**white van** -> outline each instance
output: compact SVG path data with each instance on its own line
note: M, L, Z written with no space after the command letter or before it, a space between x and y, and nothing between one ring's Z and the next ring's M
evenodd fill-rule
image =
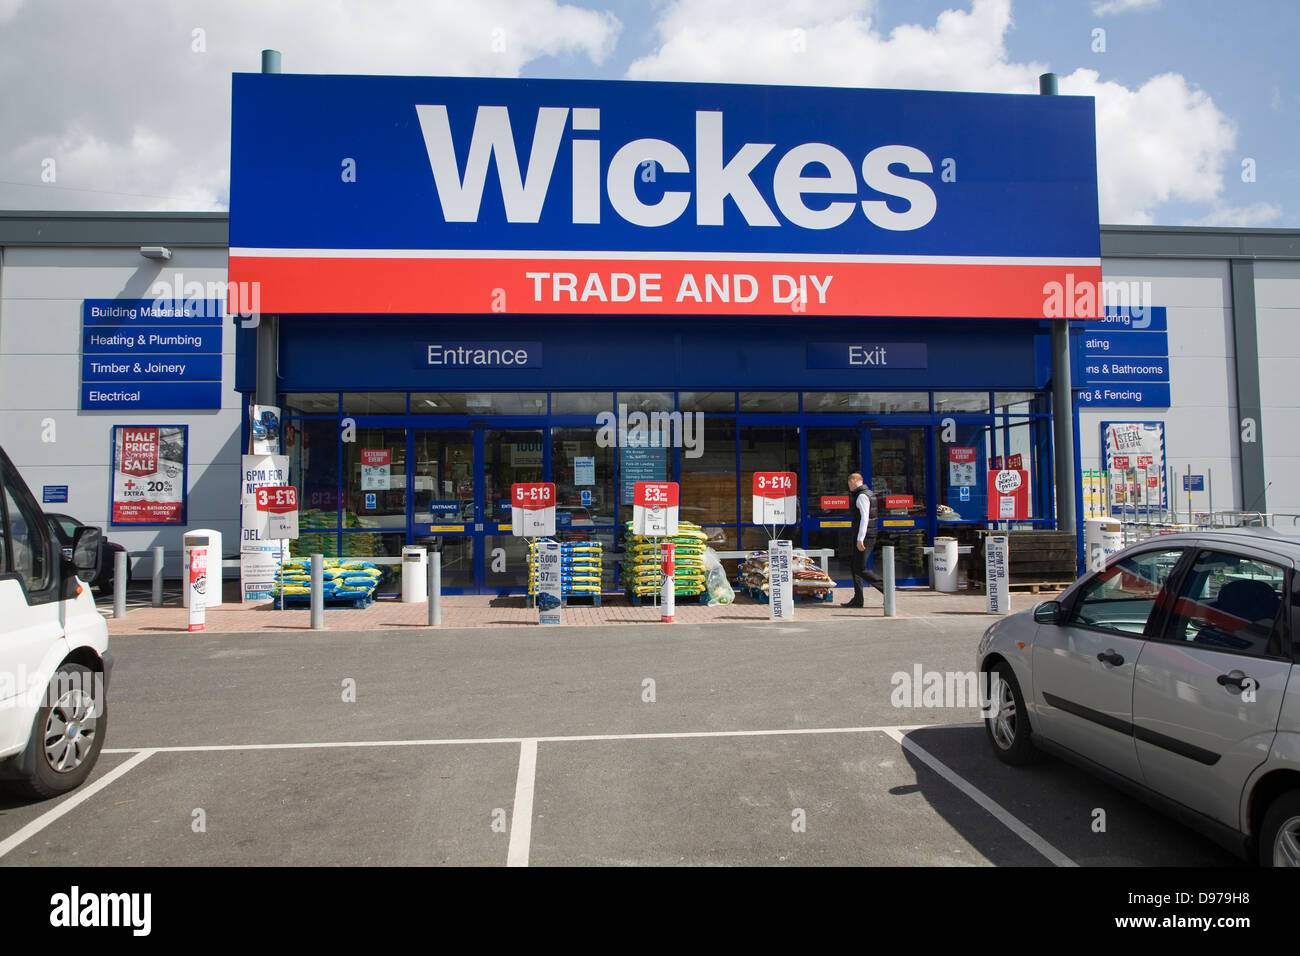
M97 528L80 527L74 540L71 560L65 559L44 514L6 454L0 448L0 786L28 797L47 798L75 789L88 777L102 748L107 724L106 691L112 664L106 620L98 613L88 583L96 577L103 535Z

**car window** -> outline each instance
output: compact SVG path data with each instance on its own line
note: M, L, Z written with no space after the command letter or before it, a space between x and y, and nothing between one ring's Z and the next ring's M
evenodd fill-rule
M56 519L64 534L69 538L74 538L79 527L79 523L74 519L66 517L60 517Z
M1202 551L1197 556L1179 592L1166 639L1173 641L1255 656L1281 657L1283 651L1283 611L1286 605L1286 571L1278 565L1221 551Z
M1142 635L1155 610L1163 588L1184 553L1184 549L1166 549L1130 555L1097 573L1083 585L1072 607L1069 624L1103 629L1131 635Z
M48 550L46 546L48 531L45 525L43 513L33 512L18 501L6 484L4 493L8 535L9 553L11 564L6 570L16 573L29 592L46 590L52 582L52 570L49 565Z

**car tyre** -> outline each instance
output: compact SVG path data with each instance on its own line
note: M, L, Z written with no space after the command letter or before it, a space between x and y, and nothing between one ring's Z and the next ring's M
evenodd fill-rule
M1015 766L1029 765L1041 759L1042 754L1033 743L1032 732L1020 687L1010 664L1000 661L989 672L998 679L990 686L998 707L994 713L985 717L985 730L996 757L1004 763Z
M25 772L19 779L6 781L7 789L21 796L44 800L74 790L83 783L92 771L102 748L107 725L105 689L101 675L80 664L64 663L51 680L43 706L37 711L27 749L18 759Z
M1273 801L1265 815L1260 829L1259 848L1259 863L1261 867L1300 866L1300 790L1293 790L1283 794Z

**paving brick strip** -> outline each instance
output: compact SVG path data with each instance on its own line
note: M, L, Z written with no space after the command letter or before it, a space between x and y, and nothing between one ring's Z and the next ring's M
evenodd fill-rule
M538 612L521 597L445 596L442 600L442 629L536 625ZM205 630L209 633L246 633L270 630L310 630L310 610L293 608L277 612L267 604L244 606L238 603L227 603L206 613ZM427 626L427 604L403 604L393 599L380 599L365 609L327 608L324 612L325 629L355 631ZM896 611L899 618L934 617L937 621L953 615L986 615L986 596L980 592L939 593L926 588L902 589L896 592ZM634 607L622 596L611 596L599 607L566 606L563 613L564 625L609 625L614 624L672 626L660 624L658 610L650 605ZM130 608L124 618L109 620L110 634L188 633L188 612L174 599L160 607ZM735 603L714 607L678 602L675 617L681 623L731 623L767 621L769 606L739 595ZM868 621L883 619L882 596L871 593L864 609L842 608L839 604L852 596L852 589L838 589L833 602L798 602L794 622L842 621L856 616ZM1053 594L1013 594L1012 610L1028 609ZM111 613L111 604L100 603L101 612Z

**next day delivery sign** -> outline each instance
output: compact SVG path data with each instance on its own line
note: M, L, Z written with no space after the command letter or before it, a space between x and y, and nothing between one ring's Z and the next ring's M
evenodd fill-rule
M237 74L233 77L230 281L258 283L263 313L791 314L1044 318L1049 287L1075 288L1101 280L1093 99L1082 97L643 82Z

